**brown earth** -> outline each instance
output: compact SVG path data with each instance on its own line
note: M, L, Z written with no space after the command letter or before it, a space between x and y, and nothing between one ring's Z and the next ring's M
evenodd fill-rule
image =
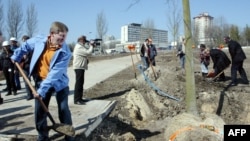
M132 67L125 69L120 72L88 89L84 93L85 97L94 99L113 100L118 101L115 107L112 111L96 129L87 138L79 136L76 137L76 141L168 141L172 138L172 141L222 141L223 124L250 124L250 96L249 98L250 86L242 85L231 87L226 87L230 80L230 69L228 68L225 72L228 80L224 82L212 82L208 79L203 81L200 73L198 54L198 50L194 50L194 62L196 98L198 111L198 115L191 115L186 113L185 108L185 77L180 69L179 60L173 52L160 52L156 59L157 66L153 69L159 75L157 80L155 80L150 67L145 73L154 84L165 93L178 99L179 101L160 95L147 84L140 72L136 68L137 79L135 79L134 71ZM120 55L114 55L110 56L96 56L90 57L90 62L106 59L110 59L120 57ZM250 79L250 56L244 63L244 67ZM245 51L248 57L250 54L250 49ZM26 139L24 140L33 140L34 138ZM125 56L130 54L121 54ZM209 67L212 68L212 62ZM62 140L61 138L53 140ZM178 130L181 133L177 134Z
M194 54L195 74L195 80L196 98L198 111L198 115L194 116L185 113L185 76L181 72L178 58L176 58L174 52L161 52L156 59L157 67L153 69L159 74L159 78L155 82L153 78L151 69L147 70L146 73L153 83L165 93L180 99L180 102L160 95L151 88L146 82L137 68L137 79L134 78L134 72L132 67L125 69L104 81L89 89L85 90L84 95L89 98L95 99L116 100L117 104L113 110L98 127L92 133L86 140L91 141L168 141L170 137L174 132L179 130L184 126L198 127L206 124L218 129L220 133L217 134L218 140L222 140L223 128L223 124L250 124L250 97L249 95L250 89L249 85L240 85L232 87L227 87L230 81L230 67L225 72L228 80L224 82L219 82L203 81L200 72L198 57L198 50L196 50ZM206 137L196 133L202 131L198 129L198 131L188 135L197 135L196 141L201 140L214 141L215 135L211 135L210 130L206 130ZM243 63L249 79L250 77L250 57ZM250 51L246 50L247 57L250 55ZM180 118L182 118L184 122L180 123ZM99 60L91 58L90 61ZM172 127L177 125L181 125L178 127ZM212 62L209 67L212 68ZM186 138L186 141L191 140ZM78 140L81 140L79 136Z

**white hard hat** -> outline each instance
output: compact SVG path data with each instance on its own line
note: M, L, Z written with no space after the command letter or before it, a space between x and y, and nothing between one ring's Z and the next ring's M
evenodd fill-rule
M14 37L12 37L11 36L10 41L16 41L18 40Z
M9 46L10 45L9 41L4 41L2 44L2 46Z

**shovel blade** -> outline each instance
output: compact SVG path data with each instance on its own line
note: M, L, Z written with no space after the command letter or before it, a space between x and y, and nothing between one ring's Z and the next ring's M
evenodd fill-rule
M62 134L73 137L75 136L75 130L73 126L64 124L60 124L56 123L57 124L54 124L51 128L55 131Z

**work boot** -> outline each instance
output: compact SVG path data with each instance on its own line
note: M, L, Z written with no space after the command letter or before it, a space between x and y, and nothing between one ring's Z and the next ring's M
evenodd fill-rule
M17 92L15 91L13 91L13 95L17 95Z
M20 90L21 90L21 87L20 86L15 89Z
M1 96L1 92L0 94L0 104L3 104L3 98Z
M224 78L220 78L216 81L221 82L222 82L227 80Z
M233 86L237 86L237 83L236 82L232 82L228 85Z
M242 83L248 85L249 83L248 79L247 81L243 81Z
M208 73L204 73L204 77L207 78Z
M83 99L80 100L84 102L88 102L92 99L87 98L83 98Z
M202 80L205 81L207 76L207 73L202 73Z
M3 98L0 98L0 104L3 104Z
M4 96L6 96L13 95L11 94L13 93L9 92Z
M1 90L3 91L7 91L8 90L7 87L3 89Z

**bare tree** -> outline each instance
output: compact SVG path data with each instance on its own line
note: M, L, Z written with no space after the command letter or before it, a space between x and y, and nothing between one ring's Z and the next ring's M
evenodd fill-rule
M250 43L250 28L248 26L247 24L243 31L243 35L246 41L246 42L247 47Z
M223 36L222 34L224 34L220 31L222 31L221 27L217 26L218 25L214 25L210 27L209 27L205 30L207 37L207 39L210 39L205 44L210 46L211 47L218 46L221 42L221 40Z
M213 26L213 23L210 24L210 25L205 28L205 44L209 47L211 48L215 46L213 35L214 31L213 33L213 30L211 30Z
M185 96L186 104L186 111L189 113L196 115L198 114L198 112L196 104L196 92L195 88L194 69L194 60L192 46L194 45L192 37L191 20L190 13L190 9L189 0L182 0L183 10L184 26L186 43L185 41L185 47L186 58L185 62L186 80L186 98Z
M24 21L23 18L22 6L20 0L10 0L9 3L7 17L7 31L10 37L16 37L18 40L19 35L20 35L22 30L23 22Z
M4 18L4 12L3 8L2 1L0 0L0 28L1 34L3 32L3 28Z
M31 37L35 34L33 33L36 33L37 29L37 22L38 24L37 16L37 12L34 4L32 2L28 8L27 7L26 16L27 16L26 19L26 31L28 36Z
M198 37L199 39L198 35L199 37L199 33L200 31L199 26L195 25L194 22L194 20L192 26L192 31L193 35L194 45L198 45L199 43Z
M148 18L150 19L148 19L144 22L143 26L146 30L144 31L146 31L146 35L150 38L154 37L153 36L153 29L155 28L154 21L155 20Z
M101 40L106 33L107 33L108 29L108 23L107 23L105 15L103 11L97 15L96 26L97 30L98 38L101 38Z
M223 38L225 35L229 35L229 26L226 22L225 18L223 17L218 17L220 18L215 18L213 23L212 27L208 28L209 37L212 39L212 45L217 46L224 43Z
M96 25L98 37L99 38L103 39L104 35L107 33L108 29L108 23L107 23L105 15L103 11L97 15ZM102 46L100 46L100 52L103 53L104 53L104 48L103 50Z
M194 60L192 47L194 44L192 35L191 18L190 13L190 9L189 0L182 0L183 13L183 17L185 33L185 37L186 41L185 44L186 50L185 48L186 54L185 66L186 76L186 99L185 97L186 103L186 111L189 113L196 115L198 114L198 112L196 104L196 97L194 73L194 65L193 58ZM130 8L135 4L139 2L141 0L134 0L134 4L133 2L129 7ZM167 4L168 3L172 0L166 0Z
M130 9L132 7L139 2L141 1L139 0L132 0L132 3L129 3L131 4L127 7L126 11Z
M230 30L230 37L235 40L237 41L241 40L240 39L239 29L238 26L234 25L231 25Z
M182 18L181 14L181 10L179 9L178 4L179 1L173 0L172 0L168 2L168 8L169 10L167 14L168 19L167 24L168 29L172 36L174 42L178 42L179 30Z

